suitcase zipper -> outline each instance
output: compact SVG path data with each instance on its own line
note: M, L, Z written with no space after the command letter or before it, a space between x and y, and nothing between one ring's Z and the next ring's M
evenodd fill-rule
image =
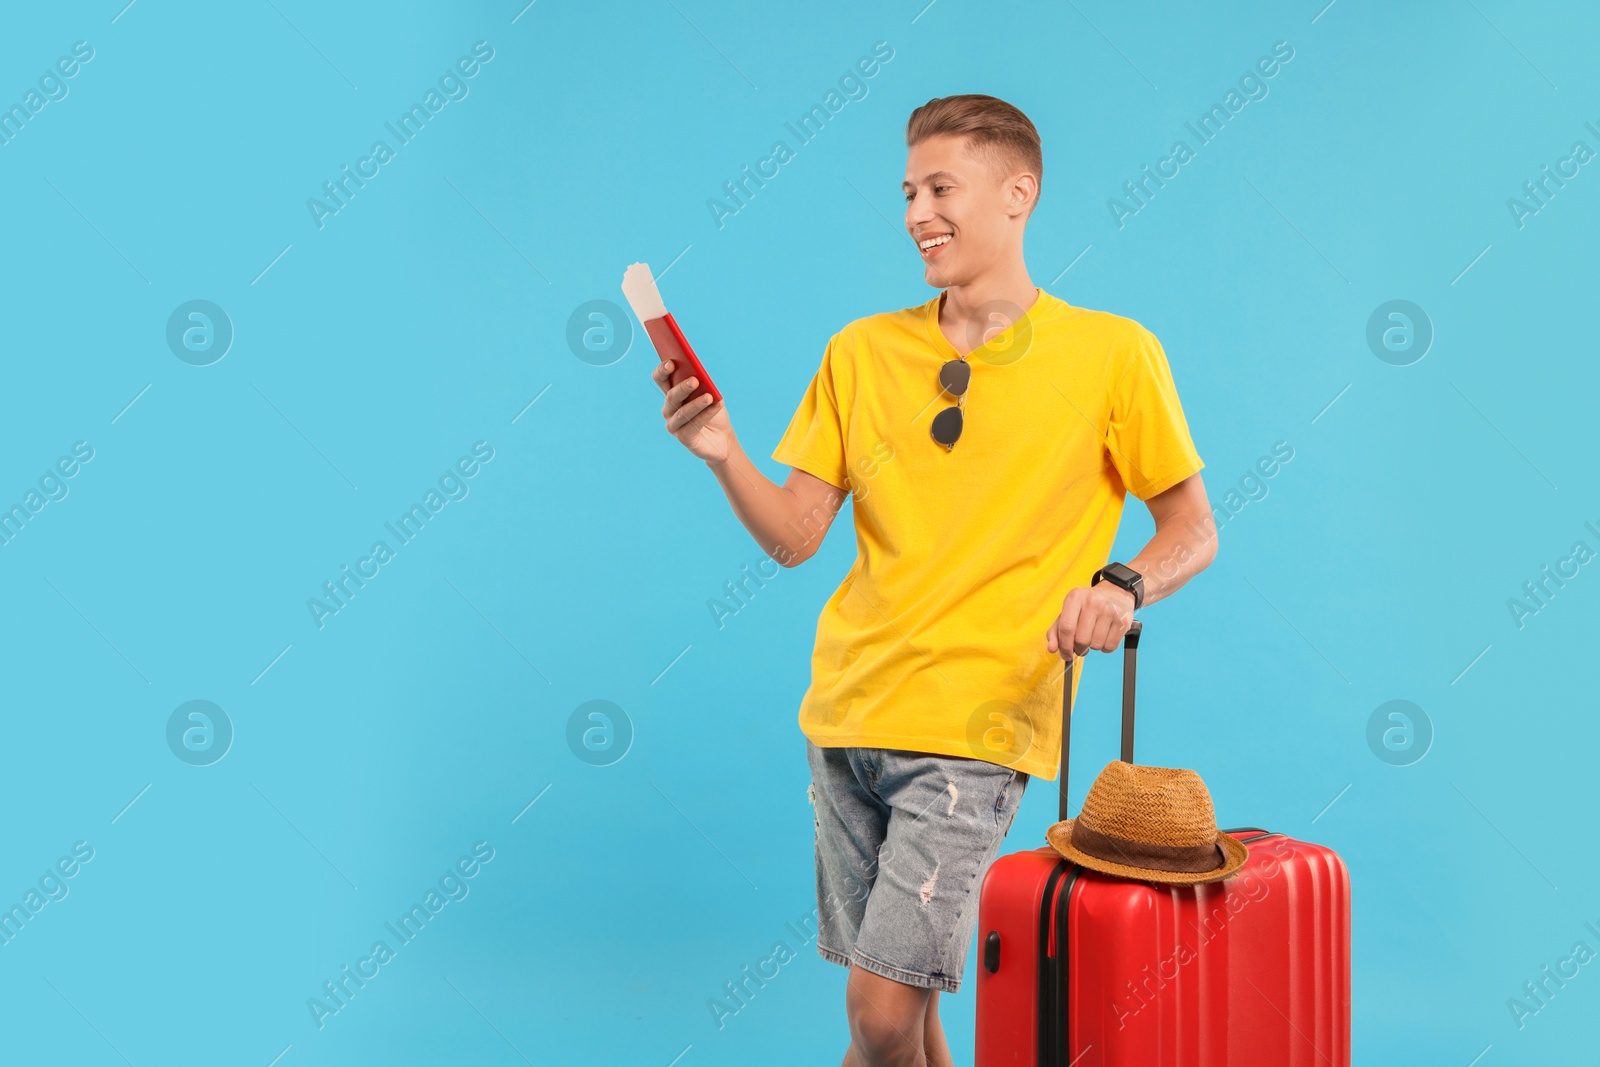
M1040 910L1038 957L1038 1029L1036 1041L1038 1067L1057 1067L1065 1062L1065 1054L1070 1048L1070 1033L1065 1002L1066 984L1067 904L1082 868L1063 859L1052 871L1047 881ZM1055 930L1055 955L1049 955L1050 933Z
M1055 985L1055 975L1049 952L1051 931L1054 925L1054 903L1057 886L1061 878L1073 865L1063 859L1058 861L1048 876L1042 896L1038 924L1037 971L1035 986L1037 991L1036 1018L1037 1029L1036 1038L1037 1067L1050 1067L1053 1056L1055 1029L1054 1012L1052 1004Z

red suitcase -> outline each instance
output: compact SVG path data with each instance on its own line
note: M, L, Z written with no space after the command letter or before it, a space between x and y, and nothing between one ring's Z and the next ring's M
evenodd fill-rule
M1121 879L1074 865L1049 846L998 858L981 885L975 1048L977 1067L1344 1067L1350 1064L1349 880L1343 861L1328 848L1261 829L1228 829L1248 845L1249 860L1233 877L1195 886L1169 886ZM1136 656L1142 623L1135 621L1124 643L1122 759L1132 763ZM1060 818L1067 818L1067 777L1074 663L1069 662L1064 683L1062 752L1059 776Z

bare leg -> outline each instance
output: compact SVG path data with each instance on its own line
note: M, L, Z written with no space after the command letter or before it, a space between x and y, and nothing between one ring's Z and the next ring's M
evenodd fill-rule
M924 1046L924 1025L934 991L894 981L856 967L851 967L847 984L847 1013L852 1041L841 1067L930 1067Z
M939 990L931 990L924 1021L924 1045L927 1067L953 1067L953 1060L944 1035L938 1013Z

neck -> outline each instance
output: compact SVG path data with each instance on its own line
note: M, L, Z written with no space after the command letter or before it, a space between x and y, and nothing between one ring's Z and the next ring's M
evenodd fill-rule
M983 326L1005 328L1017 315L1030 309L1038 298L1039 294L1019 253L1005 264L981 275L964 284L951 285L945 289L939 314L941 326L961 329L979 319L984 319ZM991 305L996 302L1002 302L1002 310Z

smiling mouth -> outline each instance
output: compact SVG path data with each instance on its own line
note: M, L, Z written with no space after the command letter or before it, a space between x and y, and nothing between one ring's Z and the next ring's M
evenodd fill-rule
M923 258L929 258L937 254L939 250L953 240L953 234L943 234L919 242L918 246Z

